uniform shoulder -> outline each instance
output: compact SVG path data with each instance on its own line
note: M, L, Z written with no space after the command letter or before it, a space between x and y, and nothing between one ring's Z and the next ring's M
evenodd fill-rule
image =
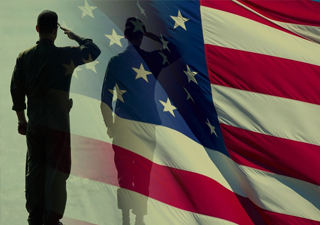
M20 58L21 57L25 55L27 55L31 53L35 50L37 45L33 45L35 46L30 47L19 53L18 57Z
M122 53L119 54L114 56L113 56L109 59L109 63L116 63L120 60L121 56Z
M79 46L65 46L61 47L57 47L55 48L61 51L71 51L75 50L79 48Z

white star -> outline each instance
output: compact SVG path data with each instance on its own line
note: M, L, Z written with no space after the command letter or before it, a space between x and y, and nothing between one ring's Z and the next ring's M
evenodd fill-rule
M143 23L141 22L136 18L136 21L131 20L133 21L130 22L134 25L134 31L132 32L141 31L143 33L145 33L143 27Z
M76 68L73 72L73 76L77 78L78 80L78 74L76 73L82 70L80 67L76 67Z
M153 74L150 72L145 70L143 65L141 62L140 69L132 67L132 68L137 74L135 79L142 78L147 82L148 82L147 75Z
M206 123L210 129L211 134L213 134L214 133L217 138L218 136L215 131L215 127L212 125L211 124L208 118L207 117L207 122Z
M85 64L86 68L91 70L96 73L97 73L95 66L100 62L98 61L93 61L95 62L87 63Z
M178 10L178 14L175 18L175 16L170 16L175 22L173 29L174 27L174 29L178 27L179 26L186 30L187 30L185 25L185 21L186 22L191 19L189 19L182 16L180 10Z
M142 15L143 14L147 19L146 13L145 15L145 11L140 5L138 0L137 3L136 3Z
M168 48L168 44L169 42L165 40L164 39L161 33L160 36L160 40L162 44L164 49L168 49L170 53L170 49Z
M89 63L93 61L92 56L91 58L91 54L88 55L88 60L82 59L84 62L85 63Z
M122 96L122 95L128 91L124 90L120 90L120 89L118 85L119 84L115 84L115 85L114 89L109 89L109 90L113 95L113 99L111 100L116 101L118 99L123 102L124 102L124 100Z
M193 101L194 103L194 101L191 95L187 90L185 87L184 89L187 94L187 100L191 99Z
M163 113L164 112L169 112L175 117L173 110L176 110L177 108L175 106L171 105L171 103L169 99L170 98L167 98L167 102L162 102L164 101L159 100L160 102L164 107Z
M110 38L110 42L109 46L113 46L111 45L116 44L119 45L121 48L122 46L121 42L120 40L124 38L124 36L118 35L114 29L112 30L112 34L110 35L105 34L105 35L109 40Z
M93 61L91 55L89 54L88 60L83 59L83 63L84 62L87 69L91 69L93 72L97 73L95 66L100 62L98 61Z
M189 84L191 80L192 81L196 83L197 84L198 84L196 78L195 80L195 75L197 75L197 72L191 71L188 65L186 65L187 67L187 71L185 71L183 72L187 75Z
M65 75L71 75L76 67L74 64L73 60L72 59L69 65L67 64L62 64L66 69Z
M169 62L166 55L165 55L162 51L158 53L163 57L163 65L166 63L170 64L169 63Z
M63 21L62 26L62 27L67 29L71 31L73 30L73 28L69 28L65 22L66 21Z
M85 5L83 6L78 6L82 11L82 18L86 16L87 15L93 18L94 18L92 11L98 7L92 6L90 6L87 1L88 0L85 0Z

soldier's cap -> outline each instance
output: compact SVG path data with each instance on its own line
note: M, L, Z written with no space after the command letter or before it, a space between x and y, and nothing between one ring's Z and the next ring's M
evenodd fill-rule
M143 22L139 19L135 17L131 17L126 20L124 33L126 37L129 37L142 35L146 32L146 28ZM142 25L143 31L143 32L140 30L136 30L135 27L136 22L140 23Z
M43 10L39 15L37 21L37 25L40 27L54 27L58 25L60 26L60 24L58 22L58 18L57 14L53 11L49 10Z

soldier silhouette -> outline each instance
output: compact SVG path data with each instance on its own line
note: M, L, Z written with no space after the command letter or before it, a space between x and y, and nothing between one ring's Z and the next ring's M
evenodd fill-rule
M118 204L118 208L122 210L123 225L130 225L130 209L135 215L135 225L145 225L144 216L147 215L147 201L149 194L150 175L151 173L153 156L156 143L155 127L161 123L154 97L157 80L162 69L168 66L180 57L176 47L169 39L161 35L160 37L147 31L145 26L142 21L137 18L131 17L126 20L124 34L129 44L125 51L111 58L108 64L103 85L101 97L102 102L101 107L102 113L109 137L113 139L114 159L118 174L119 188L117 192ZM163 45L163 49L149 52L140 48L144 37L148 38ZM142 120L143 125L139 124ZM136 149L131 151L127 149Z
M81 37L67 29L60 27L69 38L76 41L80 46L74 47L56 47L54 43L57 37L59 24L57 15L54 11L45 10L38 15L36 30L39 34L39 40L36 45L20 53L17 59L12 77L11 86L11 92L13 103L13 110L16 111L18 119L18 132L26 137L28 150L26 160L26 207L29 214L28 219L29 225L54 225L63 224L59 221L63 216L66 204L66 181L69 176L71 167L70 144L70 135L69 112L72 106L72 99L69 99L69 93L72 74L73 70L79 65L84 64L85 61L94 60L100 55L100 49L93 43L91 39ZM25 109L27 109L28 122L25 116ZM25 99L26 95L28 101L26 106Z

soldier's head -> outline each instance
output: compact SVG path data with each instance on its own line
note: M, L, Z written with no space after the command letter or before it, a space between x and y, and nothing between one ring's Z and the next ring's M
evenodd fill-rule
M146 32L146 28L142 21L140 19L133 17L131 17L126 20L124 34L125 36L132 44L140 46L142 42L143 37Z
M43 10L39 15L37 19L37 23L36 30L38 31L40 38L43 37L47 37L47 38L55 40L57 35L57 29L59 24L58 21L58 17L56 13L52 11L48 10Z

